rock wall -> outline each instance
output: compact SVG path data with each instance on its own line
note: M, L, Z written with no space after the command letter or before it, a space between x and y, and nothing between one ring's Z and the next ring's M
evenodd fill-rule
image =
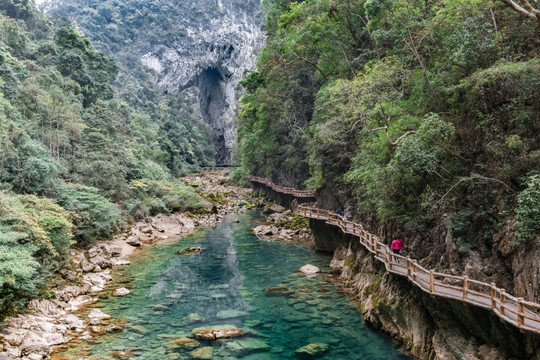
M312 220L311 224L315 237L316 248L322 250L335 252L331 265L332 271L340 274L340 279L355 295L367 322L401 343L417 357L421 359L488 359L492 360L515 359L540 360L540 336L529 333L521 333L517 328L506 323L489 311L457 301L436 297L426 293L416 287L405 278L387 273L383 264L379 262L365 249L359 243L357 238L343 233L338 229L321 221Z
M236 137L236 130L233 119L236 113L238 100L242 94L237 86L244 72L255 67L258 51L264 44L264 35L262 28L264 17L260 0L243 0L241 6L237 0L205 0L198 3L201 13L199 21L177 19L183 27L183 35L173 42L151 43L140 44L139 49L146 49L141 55L142 63L156 71L158 85L166 91L184 93L188 98L193 99L193 114L205 121L213 128L216 148L215 158L217 164L229 164ZM209 19L204 14L217 14Z

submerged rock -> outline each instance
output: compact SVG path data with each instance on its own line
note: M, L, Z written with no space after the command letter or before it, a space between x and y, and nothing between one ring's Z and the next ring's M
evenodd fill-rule
M190 247L185 249L177 251L176 253L179 254L189 254L198 253L202 252L203 249L199 247Z
M244 331L232 325L216 325L218 326L202 327L193 329L192 332L193 336L198 339L209 340L216 340L224 338L230 338L242 336L244 335Z
M283 295L285 291L286 292L290 290L286 287L288 286L281 285L280 286L272 287L266 289L266 294L269 295Z
M270 351L270 346L263 341L251 338L250 338L236 340L225 342L225 348L232 356L239 357L245 356L255 352Z
M203 322L204 320L204 318L200 316L201 315L195 313L191 313L186 316L186 319L189 324L195 324L193 323Z
M249 315L248 312L237 310L232 309L230 310L224 310L217 313L217 318L221 320L242 317L246 317Z
M320 343L312 343L300 348L295 351L295 353L298 357L307 359L319 357L329 350L329 346L328 344Z
M190 358L193 359L209 360L213 358L213 348L211 347L205 347L194 350L190 354Z
M197 340L189 338L185 336L180 337L172 340L167 343L169 349L183 348L192 349L198 347L200 343Z

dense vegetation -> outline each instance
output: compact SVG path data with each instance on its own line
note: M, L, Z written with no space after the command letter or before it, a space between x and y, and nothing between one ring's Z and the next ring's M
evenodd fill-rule
M172 95L160 95L156 89L143 89L149 74L131 74L133 82L113 83L116 78L126 76L108 56L94 48L90 41L64 19L59 18L52 20L37 12L31 0L3 0L0 5L0 317L43 290L44 280L65 264L71 246L86 246L101 238L109 238L127 222L155 213L199 208L201 203L192 189L179 183L173 178L213 162L208 128L204 124L194 123L185 112L182 98ZM141 87L130 88L135 83Z
M536 246L540 227L540 140L540 41L538 17L524 15L501 1L480 0L412 1L384 0L308 0L304 1L266 0L268 39L255 71L242 82L247 92L241 101L239 140L244 171L301 186L317 189L327 207L342 207L372 226L382 226L388 233L405 232L408 239L420 238L429 243L436 237L447 236L455 241L462 256L474 249L490 254L494 241L511 232L512 247ZM440 261L439 257L432 257L432 266Z

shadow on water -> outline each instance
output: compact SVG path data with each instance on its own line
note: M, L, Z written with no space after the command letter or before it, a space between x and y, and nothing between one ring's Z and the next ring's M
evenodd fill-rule
M126 323L123 332L101 335L96 343L85 343L64 353L70 358L115 359L113 353L130 351L133 359L188 359L192 350L174 345L171 341L183 335L190 336L193 328L218 325L231 325L242 329L247 335L238 338L199 345L213 347L214 359L296 359L296 349L312 343L328 344L328 349L320 359L409 359L388 339L364 325L363 318L350 297L344 294L324 274L309 279L297 271L302 265L310 263L327 271L331 256L314 252L302 244L260 240L250 232L256 219L262 217L259 212L239 216L240 223L233 222L236 216L227 217L224 222L200 235L146 249L142 255L135 258L130 266L117 272L115 287L130 285L134 294L124 297L108 297L100 302L101 310ZM204 249L200 254L176 255L177 251L191 246L198 246Z

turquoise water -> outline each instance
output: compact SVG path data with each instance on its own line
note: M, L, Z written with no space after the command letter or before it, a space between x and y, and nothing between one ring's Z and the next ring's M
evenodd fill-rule
M130 266L118 272L116 287L131 283L133 294L125 297L109 297L100 301L101 310L127 323L121 333L100 335L98 343L85 344L61 355L71 358L113 359L113 353L130 350L132 359L189 359L192 350L170 346L171 340L183 334L191 336L192 328L227 324L240 328L248 335L230 340L203 343L199 346L213 346L214 359L296 359L295 350L311 343L325 343L329 348L320 359L409 359L391 341L365 326L362 317L349 296L340 292L338 286L329 281L329 274L308 278L298 273L300 267L309 263L328 271L330 256L314 252L303 245L271 241L261 241L250 232L260 214L256 213L239 216L240 223L234 223L235 216L227 217L224 222L203 234L146 249L143 255L135 258ZM191 246L198 246L204 249L201 254L177 255L177 251ZM272 292L266 289L279 286L283 288ZM238 310L234 314L227 310Z

